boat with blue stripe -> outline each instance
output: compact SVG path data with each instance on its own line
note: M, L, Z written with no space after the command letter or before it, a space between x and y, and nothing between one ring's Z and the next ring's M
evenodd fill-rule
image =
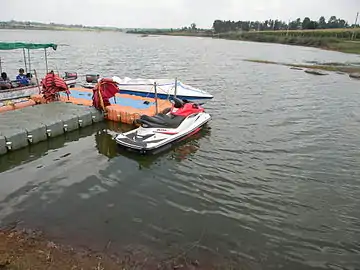
M199 102L204 103L212 99L213 95L203 90L187 85L176 79L175 80L169 79L143 79L141 78L133 79L126 77L122 79L116 76L111 78L118 83L119 92L123 94L128 94L145 97L153 98L157 95L158 99L168 99L174 97L176 94L176 97L194 102Z

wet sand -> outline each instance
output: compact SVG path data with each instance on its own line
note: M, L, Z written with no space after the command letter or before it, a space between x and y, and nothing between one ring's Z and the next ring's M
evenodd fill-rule
M162 270L175 269L180 269L184 270L197 269L201 270L210 269L239 269L238 267L234 268L229 265L223 267L212 265L187 258L186 255L181 253L177 256L164 260L159 260L152 256L147 252L139 251L127 254L116 255L103 252L96 252L91 250L79 249L55 243L45 238L41 232L28 230L0 229L0 269L8 270L35 269L39 270L48 269L69 269L73 270L78 269L110 270L117 269L147 269L151 270L156 269Z

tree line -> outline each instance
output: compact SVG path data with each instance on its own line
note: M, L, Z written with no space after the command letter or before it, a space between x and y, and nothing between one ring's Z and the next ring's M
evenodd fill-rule
M213 28L216 33L220 33L234 31L240 31L238 30L246 31L257 30L255 31L276 30L281 30L316 29L325 29L344 28L351 27L346 20L342 19L332 15L327 21L323 15L316 21L312 20L308 17L306 17L302 20L301 18L297 18L296 20L287 22L279 20L273 20L271 19L263 21L236 21L215 20L213 24Z

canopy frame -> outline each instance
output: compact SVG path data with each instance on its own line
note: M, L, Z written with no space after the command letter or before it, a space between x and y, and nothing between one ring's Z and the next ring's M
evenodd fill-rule
M53 48L53 50L56 50L57 48L57 44L51 43L33 43L15 42L0 42L0 50L7 50L26 49L38 49Z
M28 72L27 65L26 57L25 50L23 47L22 51L23 49L23 54L25 67L26 73Z
M0 51L3 50L12 50L21 49L23 50L23 54L26 73L31 72L31 65L30 50L39 49L44 49L45 56L46 72L47 74L48 72L48 65L47 52L47 48L52 48L53 50L57 50L57 44L51 43L34 43L14 42L0 42ZM25 50L26 48L28 51L28 59L26 59L26 55ZM1 59L0 62L0 67L2 73ZM29 65L29 70L28 68Z

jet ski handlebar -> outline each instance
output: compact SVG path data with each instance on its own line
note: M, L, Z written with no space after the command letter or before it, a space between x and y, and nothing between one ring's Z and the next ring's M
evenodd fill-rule
M199 104L192 102L191 102L185 99L180 99L176 97L171 98L173 99L174 107L177 108L181 108L183 107L185 103L193 103L193 107L196 108L197 108L203 104Z
M176 97L173 97L174 106L175 108L179 108L184 107L182 106L186 103L184 101Z

